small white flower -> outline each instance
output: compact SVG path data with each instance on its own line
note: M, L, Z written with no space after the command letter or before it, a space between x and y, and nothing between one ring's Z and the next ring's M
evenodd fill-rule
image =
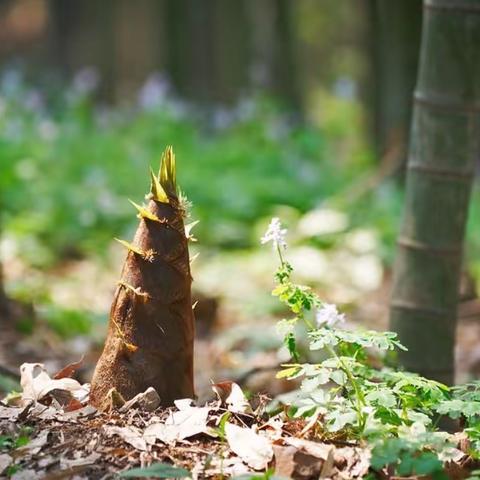
M275 247L287 248L285 237L288 229L283 229L279 217L273 217L264 235L261 239L261 244L265 244L271 241Z
M345 323L345 315L338 312L336 305L324 303L321 308L318 309L316 313L316 322L319 327L325 326L332 327L339 323Z

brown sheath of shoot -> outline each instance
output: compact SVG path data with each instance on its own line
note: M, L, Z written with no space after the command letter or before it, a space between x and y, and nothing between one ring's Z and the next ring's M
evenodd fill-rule
M112 388L127 400L153 386L159 394L162 406L169 406L178 398L194 397L193 366L194 321L191 299L191 278L188 246L190 226L184 226L185 206L177 192L175 158L172 148L168 147L162 157L159 175L151 174L151 188L147 205L142 206L132 203L140 220L133 242L119 241L127 250L127 255L111 308L108 332L103 352L96 366L91 385L90 402L98 408L106 410Z

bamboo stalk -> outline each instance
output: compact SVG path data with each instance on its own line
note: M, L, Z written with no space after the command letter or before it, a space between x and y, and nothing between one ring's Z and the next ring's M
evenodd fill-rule
M454 352L457 302L465 228L475 163L480 152L480 0L425 0L420 65L414 101L414 109L406 185L406 196L401 231L398 241L392 293L390 317L391 328L399 333L400 340L410 349L400 354L400 361L406 368L446 383L452 383L454 379Z

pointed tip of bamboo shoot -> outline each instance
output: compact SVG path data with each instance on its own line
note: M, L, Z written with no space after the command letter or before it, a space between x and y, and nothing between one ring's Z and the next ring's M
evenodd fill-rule
M164 203L169 203L169 199L167 194L161 184L158 177L155 174L152 168L150 166L151 188L151 194L156 201Z
M164 190L167 194L169 196L177 197L176 172L176 161L172 146L167 146L162 156L161 161L159 175L158 174L159 181Z

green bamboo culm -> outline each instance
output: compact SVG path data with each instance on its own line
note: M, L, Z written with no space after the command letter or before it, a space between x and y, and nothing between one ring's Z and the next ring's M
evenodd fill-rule
M168 147L163 155L158 175L151 171L151 190L145 206L131 202L137 213L139 224L132 242L119 240L128 252L111 308L108 333L103 352L98 362L93 376L89 401L99 409L105 410L116 407L150 387L155 388L163 406L170 406L177 398L194 398L193 363L194 321L191 298L191 278L188 242L193 239L191 228L195 224L183 225L188 201L178 192L176 181L176 162L172 148Z
M456 317L464 235L475 163L480 157L480 0L425 0L420 63L416 90L414 96L414 110L409 153L405 205L395 264L390 315L391 329L398 332L400 341L408 347L408 352L401 352L400 361L405 368L449 384L454 381L454 356Z

